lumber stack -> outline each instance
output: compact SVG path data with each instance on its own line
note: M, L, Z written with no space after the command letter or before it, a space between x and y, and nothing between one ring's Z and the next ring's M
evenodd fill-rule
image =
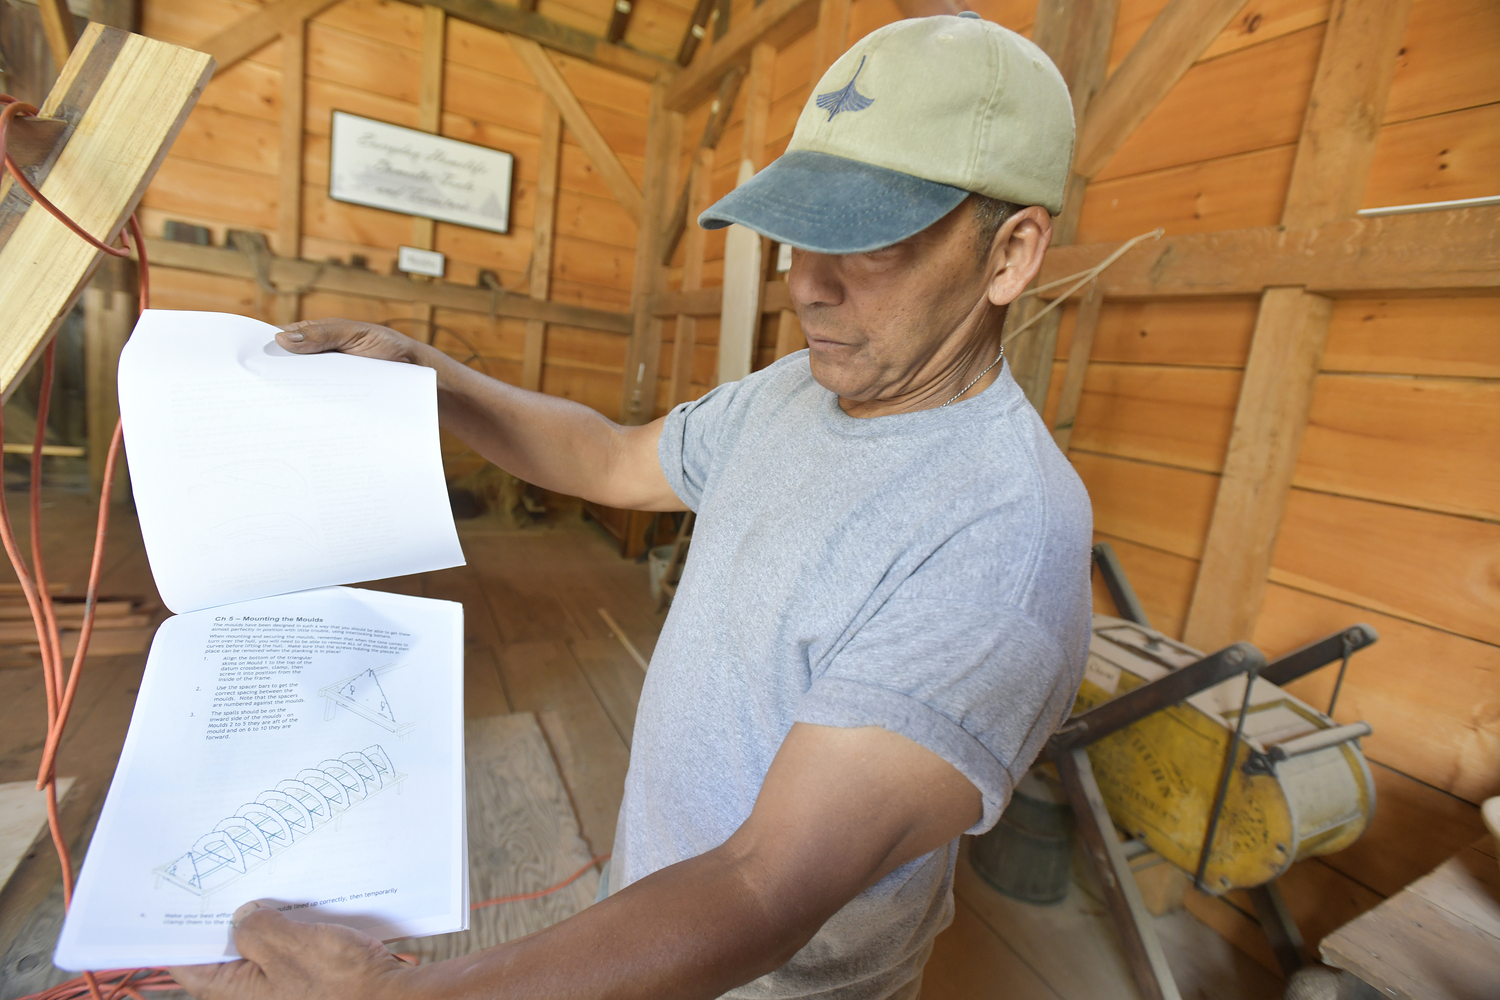
M124 597L105 597L98 600L90 652L101 657L145 652L155 631L155 612L139 599ZM33 659L41 654L30 611L18 584L0 585L0 661L9 665L21 665L15 661ZM84 597L67 595L67 585L53 585L53 605L61 635L63 655L70 656L75 652L84 613Z

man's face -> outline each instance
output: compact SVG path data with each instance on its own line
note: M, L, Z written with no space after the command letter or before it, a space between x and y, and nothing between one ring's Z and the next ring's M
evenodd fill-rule
M893 246L866 253L830 255L794 250L788 288L809 347L811 371L818 382L850 403L872 403L907 396L960 362L969 337L965 336L990 309L987 294L993 271L975 243L978 233L971 201L966 201L931 227Z

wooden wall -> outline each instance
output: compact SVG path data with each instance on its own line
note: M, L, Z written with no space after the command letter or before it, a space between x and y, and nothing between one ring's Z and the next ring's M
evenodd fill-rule
M327 196L330 113L336 109L411 127L417 127L423 8L391 0L344 0L308 22L301 255L311 261L362 255L376 272L389 273L399 244L412 244L412 222L408 216L333 201ZM143 201L142 220L148 236L159 236L167 218L207 226L220 246L229 227L264 232L276 246L281 91L280 46L277 41L215 77ZM475 285L481 268L495 271L506 289L527 293L544 95L502 34L449 17L447 21L441 132L445 136L512 152L516 156L511 231L504 235L437 223L434 246L448 257L447 281ZM636 224L616 201L572 133L563 131L550 298L624 313L629 303ZM642 182L649 83L550 51L550 57L638 186ZM614 414L618 407L625 336L555 325L548 327L541 388ZM520 382L524 321L438 308L436 344L454 356L514 384ZM248 280L154 267L154 302L161 307L234 311L270 319L270 304ZM145 34L187 45L201 43L257 7L243 0L144 0L142 21ZM411 304L319 293L303 297L302 317L348 316L418 331ZM648 0L632 27L631 39L679 38L690 13L665 0ZM587 11L542 0L543 14L598 34L604 29ZM450 461L460 448L449 441Z
M1382 641L1354 658L1335 715L1341 721L1368 720L1376 733L1364 742L1380 797L1374 825L1354 848L1294 867L1281 884L1310 943L1425 872L1482 832L1475 803L1500 791L1500 447L1500 298L1339 299L1254 639L1272 657L1358 620L1375 626ZM1258 298L1105 302L1069 454L1093 499L1098 538L1113 543L1156 626L1180 637L1212 512L1259 304ZM1330 9L1327 0L1251 0L1088 187L1077 242L1117 241L1161 226L1172 235L1278 224ZM1500 4L1493 0L1414 0L1362 204L1374 207L1500 195ZM780 155L812 86L813 32L777 53L764 157ZM1244 899L1192 898L1192 910L1274 970L1275 964ZM1109 60L1113 70L1165 5L1164 0L1122 0ZM746 98L744 92L715 154L714 196L734 187ZM714 384L717 319L700 319L697 328L690 399ZM1035 0L993 0L969 5L985 16L1029 35ZM855 0L849 41L901 16L893 0ZM1054 410L1077 308L1065 307L1046 416ZM1296 683L1297 695L1326 708L1335 667ZM724 238L707 235L705 285L721 283ZM694 144L708 115L706 106L688 115L684 142ZM768 364L775 329L767 319L755 366ZM1114 611L1101 587L1098 610Z

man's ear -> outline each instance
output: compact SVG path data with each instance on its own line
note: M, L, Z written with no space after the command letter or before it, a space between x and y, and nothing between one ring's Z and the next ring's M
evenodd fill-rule
M1005 306L1017 299L1038 273L1053 233L1052 217L1047 210L1039 206L1029 206L1017 212L1002 225L996 233L990 256L991 278L988 287L988 299L994 306Z

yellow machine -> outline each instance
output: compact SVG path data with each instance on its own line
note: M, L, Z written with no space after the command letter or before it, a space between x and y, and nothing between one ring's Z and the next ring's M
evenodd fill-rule
M1242 673L1167 706L1087 746L1087 753L1103 799L1113 820L1176 866L1195 874L1226 767L1228 746L1240 733L1200 888L1215 893L1264 885L1283 873L1295 861L1344 849L1360 836L1373 816L1376 790L1357 740L1371 731L1365 722L1344 726L1264 678L1256 678L1247 701ZM1096 614L1085 677L1074 708L1075 716L1203 659L1203 654L1135 622Z

